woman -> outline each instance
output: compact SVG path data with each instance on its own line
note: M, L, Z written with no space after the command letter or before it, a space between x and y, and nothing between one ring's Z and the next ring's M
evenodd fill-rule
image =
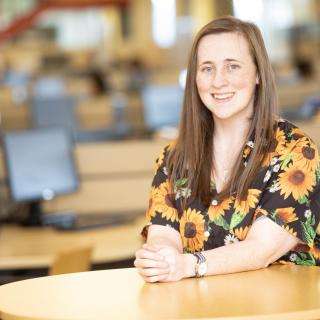
M263 268L274 262L310 265L320 265L320 236L316 232L320 217L320 174L319 155L315 144L300 130L290 123L276 117L276 92L270 64L260 31L254 24L245 22L232 17L224 17L208 23L196 36L190 56L182 117L177 141L165 147L157 161L157 169L152 185L150 205L146 215L148 223L143 232L148 241L136 253L135 266L146 282L173 281L188 277L230 273Z

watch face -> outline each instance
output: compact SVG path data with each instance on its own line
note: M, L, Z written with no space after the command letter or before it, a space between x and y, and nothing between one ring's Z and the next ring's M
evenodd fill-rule
M198 268L198 272L199 276L204 276L206 274L207 270L207 266L206 262L203 262L199 264Z

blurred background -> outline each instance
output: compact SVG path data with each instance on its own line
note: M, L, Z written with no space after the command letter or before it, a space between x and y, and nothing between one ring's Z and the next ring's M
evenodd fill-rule
M24 129L32 127L31 103L33 99L69 96L75 99L75 128L80 129L105 129L119 121L130 130L130 135L140 136L157 124L145 123L146 113L143 108L145 87L161 85L173 86L178 85L183 86L183 75L193 37L200 27L212 19L225 14L229 14L254 22L262 29L268 52L274 68L278 85L281 111L298 110L310 97L319 93L320 67L320 0L229 0L225 1L211 0L68 0L64 1L54 0L0 0L0 82L1 130ZM114 110L123 108L116 117ZM147 97L153 95L148 90ZM147 116L149 121L156 121ZM10 106L16 109L9 111Z
M164 143L176 136L181 108L188 55L195 33L209 21L222 15L231 15L254 22L261 28L276 77L281 115L299 125L320 145L320 0L94 0L0 0L0 132L1 136L0 163L0 222L25 222L35 225L53 225L60 228L82 228L89 224L100 225L106 222L90 222L87 217L88 213L123 217L117 223L132 223L131 218L142 217L148 204L148 196L156 157ZM87 218L80 227L74 226L74 216L80 214ZM138 240L141 223L131 232ZM10 252L1 245L5 240L0 234L0 252ZM95 253L94 261L104 260ZM134 249L125 255L132 257ZM52 216L60 216L55 221Z

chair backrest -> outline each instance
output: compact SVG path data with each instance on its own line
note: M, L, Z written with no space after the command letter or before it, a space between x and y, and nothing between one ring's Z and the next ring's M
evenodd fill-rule
M49 275L54 275L70 273L79 272L90 271L91 265L92 247L84 247L66 251L62 252L57 255L52 265L49 270Z

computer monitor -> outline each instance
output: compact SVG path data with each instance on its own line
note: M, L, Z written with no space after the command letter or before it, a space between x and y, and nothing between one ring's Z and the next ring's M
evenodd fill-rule
M77 128L77 122L74 110L76 102L74 97L58 96L56 97L45 98L41 97L33 97L31 105L32 117L33 128L41 128L60 127L67 128L74 135Z
M33 128L44 128L59 127L67 129L72 134L72 138L77 142L91 142L122 139L127 137L129 133L129 128L122 118L123 118L124 109L122 105L119 105L119 101L116 101L115 112L115 118L116 122L114 127L108 128L83 130L78 127L78 121L76 115L76 98L65 96L58 96L49 98L37 97L33 97L32 102L32 120Z
M144 115L144 120L146 128L150 130L157 130L162 128L166 126L170 126L177 127L179 123L182 110L183 100L183 90L177 85L149 85L144 88L142 92L142 96Z
M61 76L43 76L36 80L33 86L33 90L32 92L33 96L39 99L53 99L58 97L62 97L66 96L66 86L64 78Z
M30 202L30 213L26 223L30 225L37 225L41 224L41 210L40 201L45 200L49 200L60 194L72 192L77 190L79 182L74 163L72 148L72 140L68 131L61 128L48 128L26 131L8 132L4 134L4 150L6 162L11 196L15 202Z

